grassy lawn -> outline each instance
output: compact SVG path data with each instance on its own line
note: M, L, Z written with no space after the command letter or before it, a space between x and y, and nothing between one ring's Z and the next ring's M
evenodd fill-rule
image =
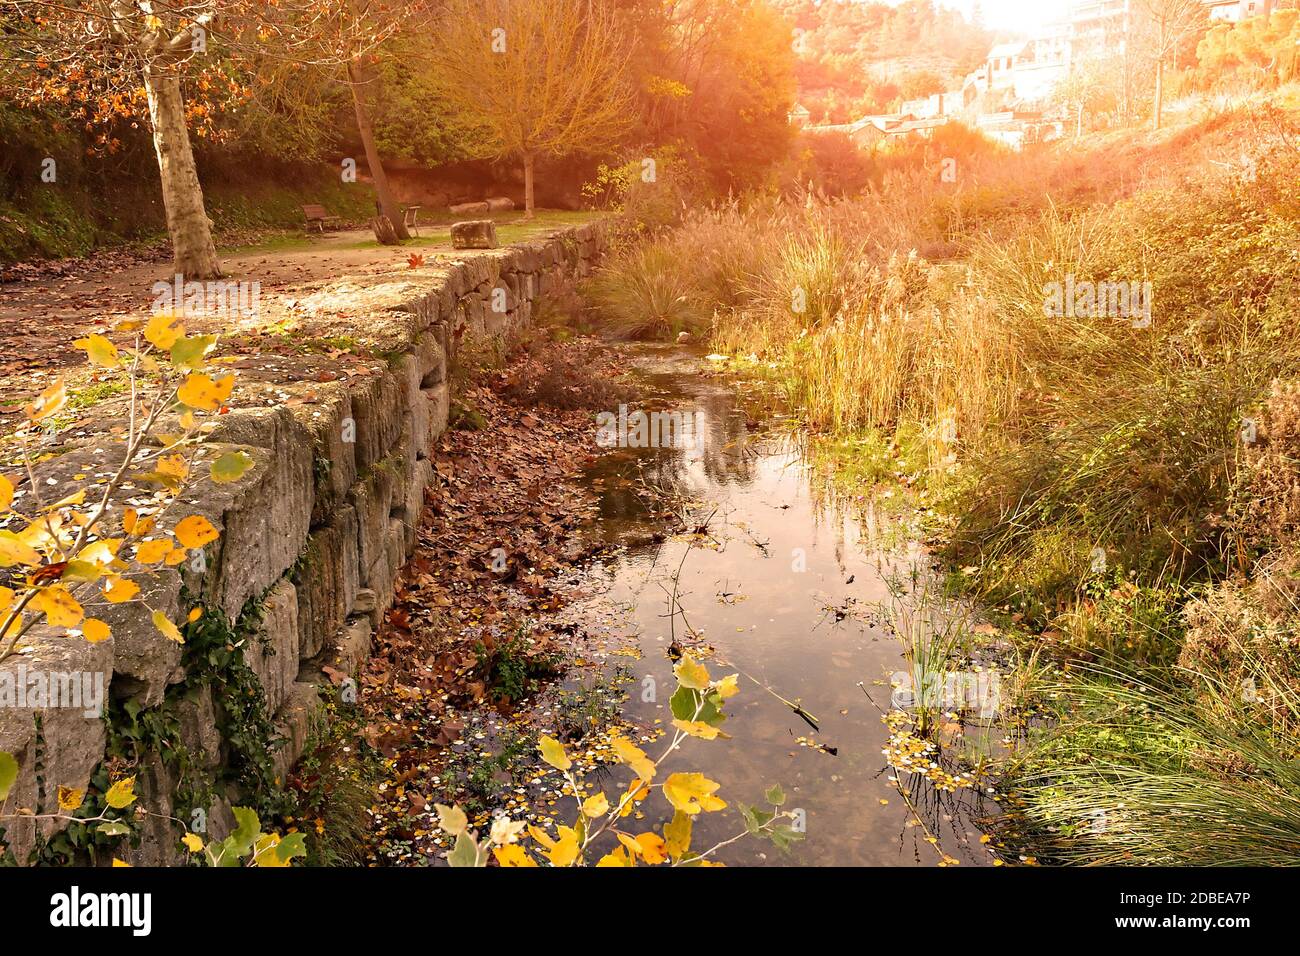
M496 223L499 243L505 246L540 237L561 229L579 225L601 218L605 213L593 211L538 210L533 221L525 221L520 210L489 214ZM320 248L320 239L315 233L308 235L298 229L270 235L256 244L220 248L223 256L239 256L290 252ZM451 248L451 224L460 220L445 213L431 214L421 211L420 236L400 243L401 247L428 249ZM376 250L384 248L376 239L363 239L339 243L331 248L343 250Z
M601 218L604 213L589 211L537 210L534 220L524 221L522 211L515 210L488 215L497 225L498 239L503 246L534 239L561 229L579 225ZM451 247L451 225L460 219L442 214L425 221L423 210L420 226L421 235L400 244L404 246L420 248ZM381 244L372 239L347 244L344 248L355 249L380 248Z

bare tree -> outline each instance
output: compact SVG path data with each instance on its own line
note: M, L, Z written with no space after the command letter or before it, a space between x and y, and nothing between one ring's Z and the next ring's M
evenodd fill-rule
M572 0L447 0L429 54L440 94L451 108L485 130L490 149L498 155L517 157L524 167L526 216L534 216L534 171L537 158L608 147L627 130L632 119L632 94L625 75L626 51L612 9L602 0L579 3Z
M1144 36L1147 53L1155 65L1155 81L1153 115L1154 129L1160 129L1162 125L1164 100L1164 73L1166 64L1172 63L1178 51L1189 38L1205 26L1207 19L1206 7L1202 0L1135 0L1134 7L1140 21L1137 26Z

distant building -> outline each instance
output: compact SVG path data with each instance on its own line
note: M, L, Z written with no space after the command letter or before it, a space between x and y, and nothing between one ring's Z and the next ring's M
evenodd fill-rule
M1027 57L1031 56L1028 40L995 45L986 58L987 72L989 88L993 90L1010 89L1014 86L1014 75L1017 65Z
M1276 0L1204 0L1211 20L1235 23L1258 16L1270 15L1277 6Z
M807 128L811 120L811 112L806 108L797 102L788 113L788 120L789 124L801 129Z
M929 96L917 99L905 101L901 104L901 112L917 118L929 118L937 115L937 112L931 111L931 102Z
M1041 111L1075 65L1090 60L1126 57L1137 22L1139 5L1132 0L1071 0L1065 19L1040 30L1028 39L997 44L990 50L982 65L964 78L959 88L903 102L899 113L864 117L853 124L808 126L808 112L798 105L790 112L791 122L812 133L843 132L863 147L872 147L883 141L915 135L928 136L951 119L959 118L978 127L985 134L1016 149L1031 143L1048 141L1062 135L1062 125L1043 118ZM1233 22L1269 14L1278 6L1278 0L1202 0L1210 20Z
M1127 50L1129 39L1135 23L1135 13L1131 0L1072 0L1068 16L1070 56L1073 61L1123 55Z

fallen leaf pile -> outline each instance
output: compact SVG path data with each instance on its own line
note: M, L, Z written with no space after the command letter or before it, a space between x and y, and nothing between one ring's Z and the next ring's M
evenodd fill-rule
M594 500L576 484L584 468L598 456L592 410L514 404L519 383L545 372L537 353L525 351L500 372L488 374L459 394L457 401L482 415L482 428L446 431L434 457L437 482L428 492L416 553L399 578L395 602L375 638L372 656L363 675L361 700L368 720L363 736L381 755L387 775L372 813L377 858L387 862L419 861L441 848L433 805L455 791L450 765L460 759L489 760L501 742L526 731L542 714L527 714L494 681L494 666L503 653L529 674L551 679L582 663L583 636L559 614L566 602L561 580L601 547L583 532L594 511ZM620 370L613 355L581 339L564 346L587 372L573 386L592 395L604 391L591 381L616 379ZM510 804L532 804L505 769L496 774L510 784ZM522 777L544 790L548 770L522 770Z

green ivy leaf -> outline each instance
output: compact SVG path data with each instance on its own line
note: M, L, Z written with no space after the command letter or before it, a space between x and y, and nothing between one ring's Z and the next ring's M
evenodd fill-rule
M0 802L7 798L13 785L17 778L19 766L16 760L10 753L0 752Z

